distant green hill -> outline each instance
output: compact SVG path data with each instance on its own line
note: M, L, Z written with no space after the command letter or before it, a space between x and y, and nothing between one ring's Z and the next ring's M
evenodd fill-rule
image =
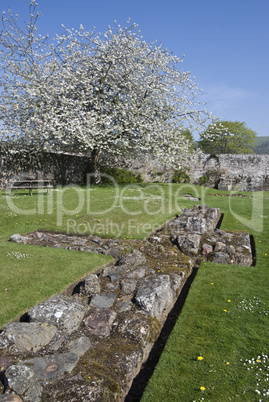
M259 154L269 154L269 136L261 136L256 138L256 145L254 149L254 153Z

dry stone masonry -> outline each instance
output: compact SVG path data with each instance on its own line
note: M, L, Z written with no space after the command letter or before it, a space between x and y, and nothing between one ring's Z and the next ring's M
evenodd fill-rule
M267 191L269 188L269 172L268 168L269 164L269 155L267 154L262 155L248 154L231 154L209 155L198 151L191 160L189 172L191 183L200 184L201 177L208 176L210 180L207 184L207 186L218 188L220 190L253 191Z
M65 294L59 294L33 307L17 322L7 324L0 335L0 370L4 394L0 397L0 401L123 401L129 390L133 380L146 360L158 336L170 310L173 306L193 268L203 260L210 260L220 263L248 265L253 264L249 234L241 232L227 232L216 229L221 215L219 209L196 205L191 209L183 209L182 214L160 228L144 241L112 239L105 239L95 236L68 236L63 234L36 232L23 236L15 233L10 240L18 243L33 244L107 254L114 257L114 261L101 269L88 275L78 283L74 284Z
M269 190L269 154L259 155L251 154L247 155L233 154L209 155L197 150L190 157L186 164L186 170L192 184L201 184L201 177L208 177L209 181L205 185L222 190L251 191ZM91 155L42 152L38 154L32 154L28 151L14 150L7 149L4 145L0 143L0 185L17 176L21 178L31 175L35 176L39 171L40 177L49 179L55 184L83 183L89 170ZM139 156L132 159L115 159L113 156L105 155L102 160L102 165L109 167L117 167L129 170L136 174L141 174L144 182L152 182L156 181L165 182L169 182L176 169L172 166L168 166L164 164L158 159L154 159L148 155L144 157Z

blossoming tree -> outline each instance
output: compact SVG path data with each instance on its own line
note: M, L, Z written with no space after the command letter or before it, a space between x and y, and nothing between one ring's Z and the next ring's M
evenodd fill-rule
M26 0L29 7L29 20L23 28L19 26L17 17L9 10L8 16L3 14L2 23L3 27L0 38L0 63L1 73L0 77L1 97L0 115L2 136L7 141L15 141L25 148L30 147L36 150L67 150L91 152L95 175L95 184L100 182L100 155L109 153L115 156L128 155L151 154L177 167L181 166L191 149L185 136L179 134L187 129L203 127L210 117L198 99L199 91L190 74L179 69L182 60L154 43L147 43L142 39L137 25L128 23L125 29L115 24L102 34L87 30L80 26L80 30L66 29L64 34L58 35L53 39L37 35L36 22L39 16L35 1Z
M233 121L215 121L214 123L209 125L207 129L200 135L200 140L198 143L200 147L205 153L228 154L250 154L254 152L253 149L255 146L255 140L257 136L257 133L248 127L245 122Z

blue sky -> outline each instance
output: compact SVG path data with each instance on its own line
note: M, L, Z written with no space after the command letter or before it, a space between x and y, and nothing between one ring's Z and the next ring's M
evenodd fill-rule
M38 25L38 33L52 35L62 32L61 23L70 28L78 29L81 24L90 31L95 25L97 32L102 32L116 20L121 26L125 26L128 19L138 24L145 41L161 43L177 56L185 55L181 68L186 71L191 71L199 87L203 89L207 94L202 97L207 104L207 109L223 120L236 120L243 121L260 136L269 136L269 0L136 0L132 1L124 0L38 0L38 10L42 13ZM27 14L27 6L25 0L0 0L1 11L6 11L9 7L23 19Z

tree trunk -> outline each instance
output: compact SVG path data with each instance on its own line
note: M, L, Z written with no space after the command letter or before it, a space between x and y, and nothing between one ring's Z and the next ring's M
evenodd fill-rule
M92 152L92 170L91 168L93 175L93 183L94 185L98 185L101 184L101 180L100 165L100 160L101 154L100 150L95 148Z

